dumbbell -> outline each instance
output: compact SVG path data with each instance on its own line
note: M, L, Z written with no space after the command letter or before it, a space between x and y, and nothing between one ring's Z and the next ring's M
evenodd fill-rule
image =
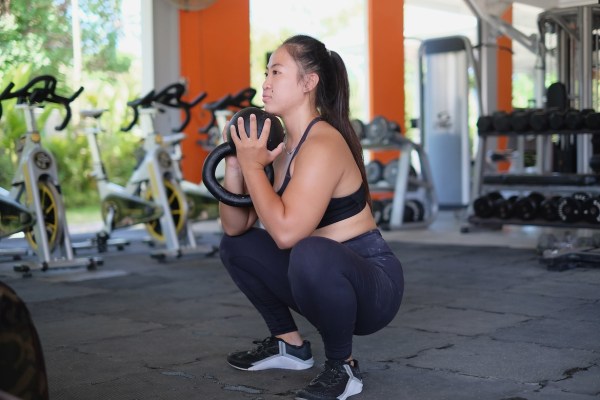
M384 167L382 163L376 160L372 160L365 165L365 170L368 183L376 183L382 180Z
M481 133L486 133L490 132L494 130L493 120L492 116L483 115L485 116L480 116L477 121L477 125L478 131L481 135Z
M522 220L526 221L535 219L537 217L540 204L545 200L545 196L538 192L531 192L530 194L524 197L520 197L514 204L514 213L516 217Z
M502 193L498 192L491 192L486 194L475 199L473 203L473 208L476 216L480 218L489 218L493 216L496 205L498 201L503 199Z
M595 111L592 109L585 109L581 110L570 110L566 112L565 117L565 127L570 130L579 130L583 128L585 124L585 119L587 115L592 113Z
M594 224L600 224L600 197L594 196L583 201L582 206L583 215L583 219L587 222Z
M600 130L600 113L598 112L590 112L592 113L588 113L585 117L585 126L590 129L593 130Z
M530 130L530 116L533 111L532 109L515 109L510 115L510 123L513 131L518 132L524 132Z
M512 127L511 122L510 114L504 111L497 111L492 114L492 118L494 129L499 132L506 132L510 131Z
M502 198L494 202L494 216L501 219L510 219L514 214L514 205L518 199L518 196L511 196L507 199Z
M548 125L550 129L555 130L560 130L564 129L565 125L565 117L566 111L562 110L553 110L548 113Z
M219 162L229 155L236 154L235 145L231 137L231 132L230 127L234 125L238 138L240 134L238 130L237 122L240 117L244 119L244 126L247 134L250 135L250 115L254 114L256 117L258 136L260 137L264 123L269 118L271 122L271 125L267 142L267 149L274 150L284 139L284 128L280 121L276 116L256 107L247 107L235 113L226 126L227 142L221 144L211 151L206 158L203 166L202 175L203 181L210 193L219 201L231 206L242 207L252 206L252 201L249 195L245 194L234 194L225 189L219 182L216 177L216 170ZM264 168L271 182L273 178L273 173L272 164Z
M414 199L409 199L411 200L407 200L404 206L403 222L419 222L424 220L424 207L422 203L418 200Z
M576 192L570 196L561 198L558 204L558 214L561 221L569 223L574 223L580 221L583 217L583 203L590 198L589 194L582 192Z
M548 130L549 119L549 115L547 111L543 110L536 110L531 113L529 122L532 129L537 132L542 132Z
M365 125L363 121L359 119L351 119L351 124L359 140L363 140L365 137Z
M560 219L558 212L558 207L559 201L563 198L560 196L552 196L545 199L540 205L539 210L539 214L544 220L552 222L552 221L556 221Z

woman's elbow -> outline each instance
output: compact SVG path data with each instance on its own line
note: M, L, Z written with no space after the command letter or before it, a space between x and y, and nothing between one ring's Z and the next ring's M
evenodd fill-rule
M282 232L280 233L276 233L272 235L272 237L279 249L289 249L296 245L303 237L293 232Z

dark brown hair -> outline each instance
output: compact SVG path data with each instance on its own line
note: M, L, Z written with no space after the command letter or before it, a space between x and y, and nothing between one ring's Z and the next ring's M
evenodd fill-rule
M283 45L291 56L298 64L303 73L316 73L320 79L316 89L316 105L324 119L341 133L349 147L362 176L363 183L367 189L368 202L371 206L370 194L368 192L368 183L365 170L362 145L351 123L349 115L349 100L350 94L348 76L344 62L337 52L328 50L322 42L312 37L305 35L295 35L284 41Z

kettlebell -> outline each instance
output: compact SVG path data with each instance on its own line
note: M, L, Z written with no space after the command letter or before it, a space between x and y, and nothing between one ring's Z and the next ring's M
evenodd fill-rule
M248 194L234 194L225 189L218 181L216 177L216 170L218 165L225 157L236 153L235 145L231 138L231 132L230 127L233 125L238 136L241 134L238 130L237 122L240 117L244 119L244 126L248 136L250 131L250 115L254 114L256 117L258 136L260 137L265 120L270 119L271 125L267 142L267 148L271 150L275 149L284 139L284 129L280 121L276 116L256 107L246 107L235 113L228 122L226 126L227 142L221 144L212 150L205 159L202 172L202 179L209 192L219 201L231 206L238 207L247 207L252 205L252 200ZM271 164L264 169L271 182L273 182L273 169Z

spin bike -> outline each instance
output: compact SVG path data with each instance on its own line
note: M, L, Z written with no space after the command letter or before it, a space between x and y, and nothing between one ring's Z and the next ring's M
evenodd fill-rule
M12 92L14 84L10 83L0 96L0 101L17 98L16 108L22 110L24 114L27 130L20 140L18 152L18 163L9 194L10 199L24 207L33 217L35 223L31 226L24 225L22 230L30 246L38 256L38 263L28 262L14 267L16 272L23 272L27 277L33 269L47 270L51 268L62 268L81 267L94 268L103 261L98 258L75 258L73 253L58 176L55 158L48 150L44 149L41 143L41 135L37 127L36 110L48 103L60 104L66 109L66 116L60 125L54 129L61 130L66 127L71 117L70 104L82 93L83 87L67 98L56 94L57 79L49 75L43 75L34 78L21 89ZM60 249L61 257L54 256Z
M178 258L185 254L198 254L206 250L199 247L194 236L191 225L188 221L189 211L188 201L182 188L178 170L170 152L169 146L164 143L163 135L155 130L154 121L159 109L155 104L156 93L153 89L145 96L127 103L132 108L134 116L130 124L121 130L129 132L139 122L144 140L144 158L134 171L126 185L126 189L129 193L140 196L159 205L162 209L163 213L161 217L145 224L147 231L156 242L163 243L166 248L151 252L151 257L161 261L171 257ZM208 254L215 253L212 247Z
M215 209L217 204L214 198L202 184L198 184L184 179L180 164L183 157L181 146L181 141L188 136L183 132L191 119L191 111L193 107L201 102L208 95L204 92L191 102L186 102L182 98L186 91L186 87L181 83L174 83L166 87L154 96L154 104L159 107L162 105L171 108L182 110L184 113L184 121L177 127L172 129L172 133L163 137L163 143L170 146L172 157L175 163L176 177L182 188L188 201L189 212L188 219L192 221L200 220L208 204L214 204Z
M5 189L0 187L0 238L8 237L16 233L22 232L31 228L35 222L34 215L24 206L10 197L10 192ZM27 255L28 249L11 247L12 248L0 248L0 257L11 257L17 261L23 256Z
M163 212L162 208L157 204L130 193L122 186L109 181L101 155L100 147L98 141L98 136L103 130L100 119L105 109L95 109L91 110L84 110L80 112L84 126L83 131L86 136L92 159L92 175L96 181L101 203L101 211L103 227L96 235L95 239L82 243L76 243L74 248L92 247L96 246L99 252L106 252L109 246L116 246L118 250L122 250L124 246L129 245L129 241L122 238L110 238L112 232L117 229L121 229L156 220L162 216Z

